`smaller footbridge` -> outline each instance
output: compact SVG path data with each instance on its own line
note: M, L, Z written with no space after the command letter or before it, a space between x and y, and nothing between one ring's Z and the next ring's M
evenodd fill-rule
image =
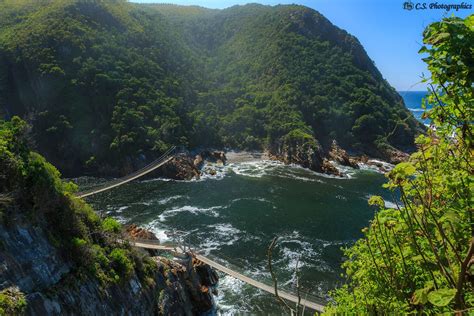
M247 276L216 261L209 258L209 256L202 255L194 251L193 254L197 259L219 271L255 287L271 294L275 294L275 289L272 285L261 282ZM308 293L300 292L300 299L296 293L292 293L278 289L278 294L281 298L294 303L299 303L300 305L317 312L323 312L324 310L325 301L320 297ZM173 254L181 254L185 252L179 246L163 245L155 240L133 240L129 240L131 245L140 248L165 251L171 252Z

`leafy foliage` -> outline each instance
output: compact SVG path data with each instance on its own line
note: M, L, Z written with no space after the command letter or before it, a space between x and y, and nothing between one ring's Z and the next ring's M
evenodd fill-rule
M24 294L16 288L7 288L7 289L0 291L0 315L10 315L14 316L19 315L23 315L27 304Z
M103 286L128 279L135 273L144 279L149 278L155 270L127 245L121 241L121 225L111 218L103 220L83 201L77 198L72 194L77 189L75 185L61 180L59 172L40 155L29 150L26 135L28 127L25 122L14 116L10 122L0 121L0 195L9 197L8 203L0 203L0 212L3 213L1 227L7 227L18 221L26 221L47 231L52 244L58 248L65 258L75 265L77 275L85 277L92 276L100 280ZM0 294L0 311L2 307L8 315L9 308L1 304L9 301Z
M432 120L435 128L417 138L418 151L411 156L409 162L399 164L388 174L389 182L384 186L399 193L400 201L395 209L386 209L381 197L372 197L368 203L379 208L368 228L364 229L365 237L344 252L348 259L344 264L348 280L347 284L333 293L335 302L327 308L327 313L357 313L389 314L395 311L400 314L411 313L437 314L470 311L474 308L473 268L474 240L474 229L472 201L473 178L472 159L473 142L472 131L474 95L472 90L474 75L474 63L472 47L474 40L474 16L463 19L454 17L448 18L428 26L424 33L424 42L426 46L421 49L421 53L429 53L425 59L432 75L428 82L431 92L427 102L435 106L424 114Z
M34 141L43 155L62 170L77 174L87 169L94 171L116 172L151 159L171 145L202 146L227 146L253 149L276 146L294 129L302 130L325 148L335 139L345 148L381 157L390 148L410 149L419 126L404 106L401 98L379 73L356 38L334 26L320 14L303 6L267 6L255 5L237 6L224 10L211 10L197 7L133 4L122 1L89 1L59 0L52 2L8 1L0 3L0 111L8 118L17 114L32 121Z

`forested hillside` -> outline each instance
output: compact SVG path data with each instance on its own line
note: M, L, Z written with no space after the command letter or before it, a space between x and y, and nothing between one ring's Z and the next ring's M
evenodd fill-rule
M32 124L32 140L39 151L68 175L89 171L109 174L126 171L152 159L171 145L181 144L189 147L231 147L241 149L267 149L277 154L285 147L307 147L323 155L334 138L344 149L387 159L394 149L410 150L419 126L404 105L402 99L383 78L356 38L337 28L316 11L302 6L274 6L248 5L219 10L169 5L138 5L122 1L90 2L63 0L51 2L7 1L0 4L0 112L6 119L18 114Z

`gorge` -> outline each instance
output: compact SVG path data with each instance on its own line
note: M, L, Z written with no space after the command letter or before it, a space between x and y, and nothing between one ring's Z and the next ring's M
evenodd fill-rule
M422 128L405 107L402 98L383 78L356 38L333 25L318 12L303 6L265 6L253 4L220 10L170 5L131 4L124 1L90 2L63 0L48 5L31 2L6 2L0 5L0 110L5 119L17 115L28 119L32 126L32 136L38 151L68 176L90 174L112 176L127 174L151 161L172 146L184 146L190 149L203 148L266 150L283 160L302 164L316 171L323 171L323 162L334 140L344 149L352 153L393 161L399 151L414 150L413 138Z
M414 137L425 129L405 106L404 100L379 72L358 40L312 9L297 5L267 6L252 4L219 10L161 4L134 4L119 0L111 1L60 0L51 2L7 1L0 3L0 114L2 118L0 133L0 263L0 302L12 302L10 307L29 314L206 314L218 310L229 313L282 313L274 299L220 274L219 295L213 295L218 278L202 263L188 266L162 256L157 258L120 242L126 233L121 225L137 224L155 234L160 241L167 241L175 230L185 231L189 242L209 254L218 254L256 279L268 280L264 255L269 242L276 234L282 237L276 263L283 286L293 286L295 263L300 261L304 287L322 296L341 283L342 247L351 246L374 213L366 204L370 195L382 195L387 205L397 199L381 187L385 162L398 163L415 150ZM181 146L193 153L168 165L150 177L85 200L74 197L76 190L136 171L174 146ZM74 182L62 180L60 173Z

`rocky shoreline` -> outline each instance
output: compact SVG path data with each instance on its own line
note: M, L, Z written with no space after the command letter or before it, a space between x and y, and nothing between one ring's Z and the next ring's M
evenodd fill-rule
M228 161L233 162L240 162L240 160L273 160L282 162L286 164L295 164L314 171L339 177L344 177L344 173L340 170L340 166L358 169L363 165L383 173L390 171L394 164L404 161L408 158L408 154L394 149L387 155L387 159L383 160L374 159L366 155L350 155L338 145L336 141L333 141L329 150L326 153L319 148L307 148L307 146L297 146L275 149L267 149L263 152L229 151L227 152L219 150L205 150L195 153L189 152L181 153L168 163L158 170L155 176L178 180L184 180L199 179L204 175L216 176L216 168L224 166ZM228 155L232 158L229 160Z

